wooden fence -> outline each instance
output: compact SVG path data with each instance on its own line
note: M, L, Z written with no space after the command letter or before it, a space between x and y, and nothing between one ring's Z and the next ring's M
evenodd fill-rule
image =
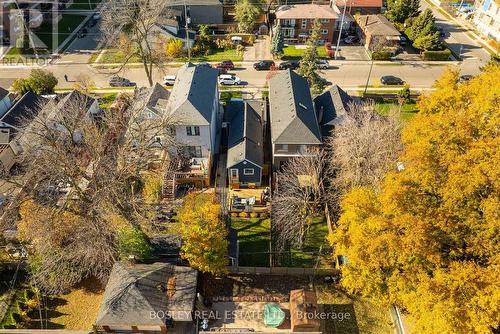
M317 275L321 276L330 275L335 275L339 274L339 270L334 268L308 268L286 267L257 267L235 266L229 266L228 269L229 273L236 274L251 274L274 275L288 275L292 276L311 275Z

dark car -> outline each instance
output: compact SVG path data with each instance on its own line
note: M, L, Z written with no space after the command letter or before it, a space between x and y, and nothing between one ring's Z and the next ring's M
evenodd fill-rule
M464 75L461 75L459 78L459 82L466 82L474 78L473 77L472 75L467 75L468 74Z
M212 68L211 64L210 64L207 62L201 62L197 65L201 67L205 67Z
M270 70L273 66L274 68L275 64L274 61L270 60L262 60L258 62L253 64L253 68L259 71L260 70Z
M280 70L291 69L293 70L299 67L299 62L297 61L283 61L285 62L280 63L279 68Z
M381 77L380 82L384 85L403 85L404 83L404 81L400 78L393 76L389 75L387 76L383 76Z
M234 69L234 65L232 61L230 60L225 60L217 64L216 65L215 67L219 69L222 68L227 70L231 70Z
M114 76L110 79L109 84L112 87L129 87L136 86L136 83L132 82L129 80L125 78L117 76Z

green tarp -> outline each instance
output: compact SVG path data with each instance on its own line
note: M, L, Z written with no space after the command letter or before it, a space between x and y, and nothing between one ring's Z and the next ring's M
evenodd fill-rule
M268 327L277 327L281 325L285 319L285 314L277 304L266 304L264 307L264 324Z

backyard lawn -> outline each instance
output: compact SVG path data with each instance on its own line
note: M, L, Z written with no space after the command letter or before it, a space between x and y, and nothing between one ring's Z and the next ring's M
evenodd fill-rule
M118 94L119 93L106 93L99 97L99 107L102 109L109 109L115 100Z
M393 325L388 308L379 306L372 303L366 299L349 295L334 286L319 283L316 287L317 291L318 303L323 304L324 310L326 312L349 314L349 317L342 320L338 319L330 319L324 322L323 334L350 334L354 333L363 334L385 334L394 332Z
M231 225L238 233L239 247L239 266L256 266L269 267L269 255L270 219L266 219L252 218L248 219L232 218ZM282 253L273 253L274 261L281 266L296 267L315 267L318 252L321 246L325 246L326 242L325 238L328 232L328 227L322 217L315 218L309 229L303 249L301 250L287 248ZM319 263L324 265L324 260Z
M88 280L82 286L72 290L70 293L51 298L49 302L50 309L49 313L49 327L56 328L63 328L67 330L91 330L96 318L103 296L103 290L94 288L100 286L99 282L95 280Z
M283 50L283 59L288 59L301 58L303 55L306 49L304 48L297 48L297 46L293 45L288 45L290 46L286 46ZM326 58L327 54L326 50L324 46L318 46L317 49L319 57Z

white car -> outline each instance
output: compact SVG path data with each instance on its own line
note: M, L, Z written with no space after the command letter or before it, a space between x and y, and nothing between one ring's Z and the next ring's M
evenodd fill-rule
M322 69L328 69L330 66L327 60L325 59L318 59L316 62L316 64L317 68Z
M241 79L238 77L234 75L228 74L222 74L224 75L220 75L218 81L220 85L240 85L241 83Z
M169 86L173 86L175 82L176 78L176 76L174 75L168 75L163 78L163 80L165 85Z

